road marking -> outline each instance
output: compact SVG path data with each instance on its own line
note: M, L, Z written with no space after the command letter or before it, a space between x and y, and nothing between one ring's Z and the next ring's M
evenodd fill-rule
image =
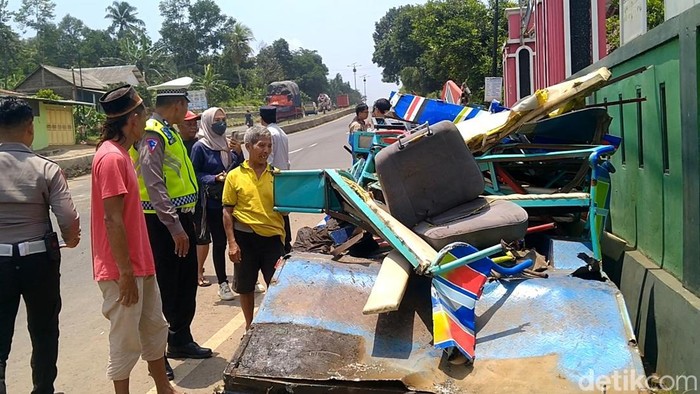
M301 149L297 149L289 152L289 154L293 154L303 150L305 148L299 148Z
M213 349L216 349L235 333L240 328L245 325L245 319L243 313L239 312L238 314L216 333L203 344L202 347ZM175 384L187 378L205 359L185 359L182 364L174 368L176 376ZM157 394L157 390L154 385L148 392L148 394Z
M314 143L310 145L309 144L308 148L312 148L317 145L318 145L318 143Z

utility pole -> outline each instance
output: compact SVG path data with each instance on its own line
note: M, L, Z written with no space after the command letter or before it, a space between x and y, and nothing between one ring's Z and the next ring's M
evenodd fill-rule
M498 31L498 22L499 4L499 0L495 0L494 16L493 21L493 36L492 69L491 76L496 78L497 68L497 53Z
M364 94L365 100L367 99L366 84L367 74L361 76L362 80L363 78L364 90Z
M352 64L347 66L348 67L352 67L353 72L354 76L354 87L356 91L357 89L357 82L356 77L357 67L361 67L362 66L354 62Z

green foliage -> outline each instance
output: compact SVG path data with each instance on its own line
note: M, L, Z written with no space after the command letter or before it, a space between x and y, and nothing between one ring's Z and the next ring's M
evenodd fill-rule
M97 111L91 107L75 106L73 111L74 123L78 131L78 137L77 135L78 142L86 140L89 136L99 136L101 133L101 128L103 123L106 119L106 115Z
M40 89L35 95L35 97L40 98L54 100L61 100L63 99L60 95L56 94L53 90L49 89Z
M25 32L27 28L31 28L39 33L46 26L51 23L54 17L55 3L50 0L22 0L22 4L19 10L15 14L15 20Z
M231 33L229 33L224 56L230 59L231 63L235 65L238 78L238 84L242 86L243 82L241 76L241 64L249 57L252 52L252 48L250 44L254 38L253 34L250 28L236 21L233 26Z
M136 35L145 30L145 23L137 17L138 12L136 8L125 1L113 1L112 5L108 6L105 10L106 12L105 19L110 19L112 22L107 31L111 34L116 34L116 38L123 38L128 34Z
M307 100L315 100L319 93L327 93L334 99L339 94L349 94L352 102L359 102L362 96L338 75L332 80L328 81L328 68L315 50L306 49L291 50L287 41L281 38L268 45L260 42L257 55L253 51L254 35L250 28L223 13L215 0L160 0L159 9L164 21L160 29L161 39L154 43L146 33L143 20L139 19L137 3L132 1L110 0L104 16L110 27L99 31L87 27L84 22L70 15L55 19L55 0L23 0L19 10L9 10L9 0L0 0L0 46L4 51L0 64L0 88L12 89L41 64L67 68L94 67L133 64L139 68L150 86L176 77L191 76L195 79L194 87L205 89L210 105L256 107L262 105L269 82L289 79L297 82ZM95 135L99 134L101 115L82 107L76 110L76 123ZM155 95L144 86L135 86L147 106L152 108ZM9 23L14 19L25 31L32 28L36 33L34 37L22 38Z
M431 0L423 5L405 6L391 9L375 24L373 61L383 68L383 81L388 82L401 82L405 90L426 96L439 89L449 79L460 81L466 80L476 94L483 88L484 77L491 74L494 4L486 4L478 0ZM504 43L507 32L507 22L504 17L500 17L498 43ZM515 5L507 1L499 1L498 16L504 15L504 9ZM501 63L499 57L497 74L500 73Z
M206 96L208 100L208 104L211 106L217 106L229 98L225 94L221 94L224 86L226 86L226 81L222 80L220 75L216 73L211 64L205 66L203 75L195 78L194 87L205 90Z
M188 0L162 0L159 5L164 21L160 31L162 39L162 43L172 56L178 75L188 74L198 74L203 72L204 65L211 61L210 56L218 56L223 52L235 24L235 20L222 13L220 7L212 0L198 0L193 3Z

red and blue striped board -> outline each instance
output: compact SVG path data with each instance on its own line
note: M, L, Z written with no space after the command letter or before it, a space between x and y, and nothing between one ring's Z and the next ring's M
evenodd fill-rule
M445 103L459 104L462 92L461 88L452 80L448 80L443 87L441 98Z
M402 120L410 122L422 124L427 122L430 125L446 120L457 123L488 113L488 111L484 111L476 108L449 103L441 100L431 99L419 96L406 94L396 93L390 99L395 116Z
M493 264L489 258L483 258L433 278L431 290L431 297L433 309L433 324L434 346L442 349L455 347L471 361L475 358L475 305L480 296ZM453 249L446 255L441 264L447 263L476 252L477 248L466 245Z

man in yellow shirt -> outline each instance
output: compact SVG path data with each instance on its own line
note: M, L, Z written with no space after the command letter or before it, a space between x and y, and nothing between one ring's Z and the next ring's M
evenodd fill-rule
M267 161L272 149L271 132L266 128L258 125L248 129L244 137L244 143L250 157L242 164L227 174L224 186L222 200L224 208L224 225L228 242L228 255L234 266L233 290L240 295L241 306L246 322L246 331L250 326L253 318L254 306L254 292L259 270L262 271L265 282L269 286L278 260L284 254L285 230L283 215L273 210L273 168Z

